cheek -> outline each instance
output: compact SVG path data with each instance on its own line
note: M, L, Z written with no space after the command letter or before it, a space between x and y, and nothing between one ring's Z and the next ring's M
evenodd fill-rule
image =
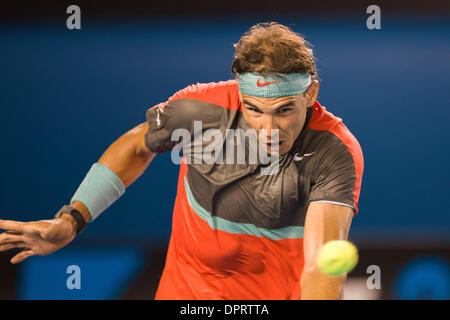
M258 117L249 116L246 112L243 112L243 116L245 121L247 122L250 127L251 128L257 130L259 129L259 121Z
M292 139L296 139L302 128L304 124L304 117L300 117L296 116L295 117L289 118L284 119L282 124L280 127L284 129L283 131Z

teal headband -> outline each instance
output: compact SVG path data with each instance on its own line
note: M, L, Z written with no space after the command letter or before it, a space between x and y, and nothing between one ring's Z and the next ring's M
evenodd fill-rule
M307 73L297 73L281 74L277 76L267 76L265 77L258 73L254 73L246 72L248 73L238 74L237 78L239 90L243 94L259 97L280 97L284 96L297 95L305 92L311 83L311 74Z

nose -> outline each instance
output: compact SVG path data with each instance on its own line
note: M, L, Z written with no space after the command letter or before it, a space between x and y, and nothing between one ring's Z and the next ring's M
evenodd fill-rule
M260 135L267 141L270 141L277 140L279 137L278 127L273 116L271 115L264 115L262 121L260 130L261 129Z

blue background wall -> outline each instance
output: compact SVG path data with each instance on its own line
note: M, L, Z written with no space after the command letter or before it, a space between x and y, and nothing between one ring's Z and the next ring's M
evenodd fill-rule
M84 25L81 31L68 31L64 25L10 26L1 29L0 52L2 125L0 131L4 147L0 161L1 175L1 218L27 220L51 217L63 204L67 203L90 167L111 143L127 130L144 121L146 108L165 100L175 92L192 83L231 79L230 67L233 56L233 44L257 20L213 21L193 21L189 21ZM281 21L305 36L313 44L322 81L319 101L331 112L341 117L362 145L365 163L359 213L353 224L353 230L360 228L450 228L450 215L447 206L450 151L450 95L448 91L450 76L450 24L442 20L384 19L381 30L371 31L365 28L365 20L356 18L307 20L295 17ZM176 188L177 168L166 154L158 157L140 179L128 189L123 197L86 230L83 236L163 237L167 238L170 231L172 207Z
M2 155L0 159L0 218L24 221L51 218L61 206L68 202L90 167L114 140L133 127L145 120L145 111L190 84L232 79L230 68L233 57L233 45L248 28L259 20L242 18L233 20L163 20L84 23L79 31L68 31L63 23L30 25L16 24L2 25L0 29L0 91ZM450 174L450 92L450 23L443 18L383 17L381 30L369 31L365 25L365 17L343 16L309 19L302 17L286 17L277 20L305 36L314 46L321 82L319 101L330 111L340 117L358 139L363 149L365 164L359 212L352 224L351 235L376 241L420 241L431 238L447 239L450 232L450 218L448 202ZM170 235L172 210L176 191L177 167L171 163L169 153L156 158L145 173L128 189L123 197L91 224L74 243L95 243L102 240L127 241L137 245L145 242L167 244Z

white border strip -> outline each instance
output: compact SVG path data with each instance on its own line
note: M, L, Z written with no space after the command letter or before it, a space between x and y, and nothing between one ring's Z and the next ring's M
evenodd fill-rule
M352 208L354 210L356 209L353 206L343 203L333 201L323 200L317 200L315 201L310 201L310 203L315 202L322 202L338 205L346 206Z

